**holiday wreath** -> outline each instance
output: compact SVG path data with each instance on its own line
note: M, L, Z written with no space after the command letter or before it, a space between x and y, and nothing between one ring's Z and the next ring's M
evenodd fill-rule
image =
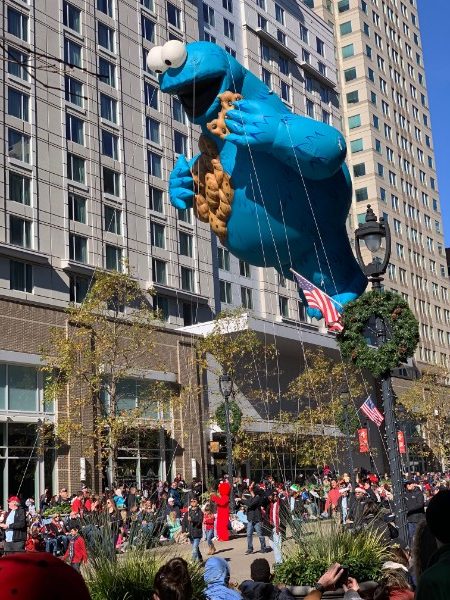
M238 405L234 400L229 403L229 409L230 431L233 435L238 432L241 424L242 412ZM217 409L215 414L215 418L217 423L223 431L226 431L226 412L225 403L221 403Z
M397 294L389 291L370 291L346 305L343 315L344 330L336 337L344 358L349 359L359 367L368 369L374 376L379 377L396 367L413 355L419 341L419 326L417 320L404 299ZM369 345L365 336L370 320L376 317L383 319L387 335L386 340L379 348Z

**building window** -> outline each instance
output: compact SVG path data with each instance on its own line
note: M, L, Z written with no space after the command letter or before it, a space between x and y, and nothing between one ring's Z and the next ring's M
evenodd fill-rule
M353 166L353 171L355 178L363 176L366 174L366 170L365 163L360 163Z
M70 302L77 303L82 303L85 299L90 287L90 279L85 277L75 276L70 276L70 287L69 296Z
M162 178L162 159L161 155L155 153L149 150L147 152L148 169L148 173L152 176Z
M67 140L83 145L84 143L84 122L77 117L66 112L66 136Z
M352 129L357 128L361 126L361 118L360 114L356 114L358 115L354 115L348 118L348 121L349 129Z
M123 263L122 256L122 248L107 244L105 247L105 259L106 269L113 270L121 272Z
M349 4L350 4L349 0L339 0L338 3L338 12L341 13L345 12L349 10Z
M252 289L247 287L241 286L241 303L243 308L249 309L253 309Z
M32 266L29 264L17 261L11 260L10 263L10 290L17 290L23 292L32 293L33 289L32 274Z
M86 223L86 200L85 198L75 194L69 194L68 199L68 206L69 220L76 221L82 223Z
M175 6L169 2L167 2L167 20L169 24L178 29L181 29L181 11Z
M75 79L69 76L65 76L65 100L77 106L82 107L83 105L83 84Z
M105 14L110 17L114 16L113 15L113 1L111 0L97 0L97 9Z
M344 70L344 77L346 82L352 81L352 80L356 79L357 76L356 69L355 67L351 67L351 68Z
M186 291L194 292L194 272L192 269L185 267L181 267L181 288Z
M280 315L284 318L289 318L289 311L288 298L283 296L279 296L278 298L279 304L279 311Z
M169 301L167 297L157 294L153 300L153 307L154 311L158 314L158 316L161 320L166 321L169 319Z
M8 127L8 154L9 158L12 158L28 163L30 162L30 137L15 130Z
M149 186L150 209L154 211L159 213L163 213L163 191L159 189L152 186Z
M231 13L233 12L233 7L232 0L222 0L222 5L224 9Z
M102 129L102 154L111 158L118 161L118 137L110 132Z
M234 24L230 21L228 19L224 18L224 35L230 39L234 41L235 37L234 28Z
M8 73L21 79L25 81L29 81L29 74L27 69L28 63L28 55L9 45L7 50L8 62Z
M267 69L263 68L262 69L262 79L265 84L270 88L271 88L271 74Z
M291 95L290 91L291 91L289 84L288 84L282 80L280 80L281 90L281 97L284 101L289 103L291 100Z
M363 139L361 138L355 140L352 140L350 143L351 151L352 153L356 153L362 151L363 151L364 147L363 146Z
M239 269L240 275L245 277L250 278L250 264L245 261L241 260L239 260Z
M116 87L116 68L114 64L101 57L99 59L99 80L114 88Z
M148 82L145 82L144 87L145 105L158 111L158 104L159 106L158 97L158 91L156 87Z
M172 99L172 115L174 120L185 125L187 124L186 114L182 105L178 98L174 97Z
M326 124L331 124L331 116L329 112L323 109L322 110L322 122L324 122Z
M175 154L179 154L188 155L188 139L186 135L174 129L174 150Z
M205 31L203 35L204 39L204 41L210 42L212 43L216 43L216 37Z
M234 57L236 57L236 51L230 47L226 45L225 46L225 51L229 54Z
M307 98L306 101L306 115L311 118L314 118L314 102Z
M146 117L146 136L148 140L156 144L160 144L160 122L150 117Z
M31 181L29 178L9 170L9 191L8 199L12 201L18 202L30 206L31 190Z
M189 224L193 223L192 222L192 213L191 209L178 209L178 216L179 220Z
M120 173L106 167L103 167L103 192L119 197L120 195Z
M8 6L7 13L7 22L8 32L26 42L28 41L28 17L24 14Z
M29 121L29 97L28 95L13 88L8 87L8 114L17 118L25 121Z
M153 222L151 224L151 242L152 246L160 248L165 250L165 226L159 223Z
M81 67L82 65L82 47L69 38L64 38L64 60L69 66L74 67L72 66Z
M279 29L277 29L277 39L281 44L286 45L286 34L282 31Z
M20 246L26 248L31 248L31 221L10 215L10 243L14 245Z
M321 38L316 37L316 49L318 53L322 56L325 56L325 46L323 40L319 39Z
M276 2L275 4L275 17L276 19L280 24L285 25L284 9L279 5Z
M300 39L307 44L308 44L308 31L307 27L302 24L300 24Z
M111 52L114 52L114 33L115 33L113 29L98 21L98 44L102 47Z
M69 259L75 261L82 263L87 263L87 239L81 236L73 234L69 234Z
M232 294L231 283L227 281L220 280L219 283L220 299L221 303L231 304L232 302Z
M258 13L258 28L264 31L267 31L267 19Z
M122 233L122 211L119 209L106 205L105 204L104 211L104 231L112 233L119 235L123 234Z
M350 57L354 55L354 44L348 44L350 45L343 46L341 50L342 56L343 59Z
M219 246L217 250L218 254L218 264L219 268L226 271L230 271L230 254L228 250L224 248L220 247Z
M100 95L100 114L101 118L105 119L113 123L117 123L117 101L113 98L102 93Z
M192 257L193 255L193 240L192 235L188 234L184 232L179 232L179 240L180 254L185 256Z
M358 90L356 90L346 94L346 98L347 104L355 104L359 102L359 94Z
M142 37L152 43L155 43L155 27L156 25L154 21L143 15L141 15L141 19Z
M167 267L166 262L158 259L152 258L152 266L153 282L165 285L167 284Z
M352 32L352 25L351 21L346 21L348 22L341 23L340 26L340 32L341 36L349 34Z
M278 59L279 69L281 73L287 76L289 75L289 60L283 56L279 55Z
M63 2L63 24L67 27L79 33L80 33L81 29L81 10L71 4L67 2Z
M355 188L355 192L356 202L365 201L368 199L368 191L367 187L362 188L356 189Z
M205 3L203 3L203 17L204 23L212 27L216 26L215 25L215 15L214 10L212 7Z
M84 184L85 182L85 160L80 157L70 153L67 153L67 178L76 182Z

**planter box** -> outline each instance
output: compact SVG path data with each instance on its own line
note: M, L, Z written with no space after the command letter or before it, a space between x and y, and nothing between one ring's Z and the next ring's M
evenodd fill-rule
M308 586L292 586L288 588L294 597L300 599L304 598L308 593L315 588ZM344 598L344 589L338 589L334 591L326 592L322 595L322 599L331 600L336 600ZM360 583L360 591L374 590L378 584L370 581L371 582L366 582Z

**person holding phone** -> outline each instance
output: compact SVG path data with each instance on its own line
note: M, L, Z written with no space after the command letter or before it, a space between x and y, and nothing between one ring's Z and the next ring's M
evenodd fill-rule
M346 567L342 567L339 563L335 563L321 576L315 585L315 589L310 592L305 598L305 600L320 600L325 592L337 589L337 588L342 586L345 593L344 600L356 600L362 597L358 594L359 585L356 579L348 576L348 570Z

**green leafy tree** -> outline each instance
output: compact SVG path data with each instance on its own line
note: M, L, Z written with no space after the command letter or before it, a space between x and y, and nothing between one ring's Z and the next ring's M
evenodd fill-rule
M422 437L434 456L438 461L443 472L447 469L450 461L450 406L449 402L450 388L448 384L450 373L444 369L425 370L419 379L415 380L405 392L399 396L398 401L404 408L409 418L418 425Z
M296 419L291 421L296 441L296 454L298 462L303 465L317 466L333 462L339 454L339 449L342 444L342 437L338 432L345 433L345 424L344 411L349 411L350 432L354 441L356 429L359 423L354 402L358 399L364 391L360 375L354 367L341 361L335 361L325 355L322 349L318 351L306 351L305 370L289 385L288 395L296 399L298 404L298 415ZM350 406L343 406L341 391L343 385L349 388L350 396Z
M45 396L47 401L67 397L67 411L60 410L58 415L57 436L67 442L78 440L88 441L84 445L94 449L101 448L101 456L111 484L116 479L117 451L122 441L131 437L135 440L140 427L149 420L156 423L160 418L162 404L170 402L172 391L164 384L143 379L144 370L157 367L157 320L149 302L148 294L142 290L137 282L126 273L110 272L97 272L86 297L81 304L68 306L66 327L53 329L50 342L42 351L45 379ZM83 415L87 412L92 418L93 428L89 433L83 423Z

